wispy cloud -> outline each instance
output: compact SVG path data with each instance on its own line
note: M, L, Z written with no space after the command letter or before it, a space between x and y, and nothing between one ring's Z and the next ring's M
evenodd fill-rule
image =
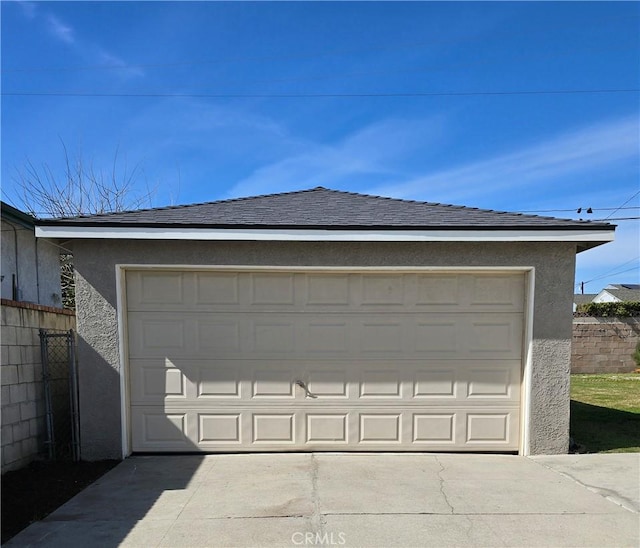
M135 77L144 75L144 71L138 67L128 65L123 59L101 48L98 48L98 63L117 69L118 73L121 77Z
M228 196L239 196L278 191L284 191L321 186L339 187L348 184L352 187L375 181L384 181L398 178L403 172L403 160L441 137L445 131L444 116L436 116L429 119L417 120L385 119L355 131L334 144L307 143L301 151L256 169L251 175L240 181L229 190Z
M16 2L20 7L24 15L29 19L33 19L36 15L37 9L37 5L33 2L22 0L16 0Z
M58 17L50 13L46 17L49 32L59 40L69 44L75 43L75 33L73 28Z
M371 189L372 193L381 194L404 198L419 198L461 202L474 197L508 189L512 191L535 184L547 184L560 178L613 164L617 162L638 157L639 142L639 122L636 115L585 127L538 144L487 159L474 162Z
M39 8L36 4L29 2L19 2L25 16L39 21L43 24L50 35L58 41L68 45L85 63L95 65L105 65L114 69L111 75L115 74L117 78L126 80L133 77L142 77L145 73L141 68L129 65L125 60L98 44L89 40L83 39L73 26L62 18L51 11L44 8Z

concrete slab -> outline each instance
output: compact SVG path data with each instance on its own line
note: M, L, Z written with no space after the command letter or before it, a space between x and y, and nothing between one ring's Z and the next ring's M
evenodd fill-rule
M268 547L279 548L296 545L294 541L298 539L303 539L305 534L314 532L315 527L309 518L281 518L208 519L198 520L185 519L175 522L161 542L155 546L174 548L213 547Z
M638 548L640 541L640 523L637 516L629 512L618 512L611 514L554 514L550 513L518 515L487 515L479 516L480 520L492 530L500 539L500 545L514 547L586 547Z
M349 455L329 455L315 454L317 490L320 512L334 514L362 513L385 514L410 513L451 513L451 509L442 491L442 482L438 475L440 468L434 456L398 455L389 456L367 454ZM389 466L390 457L394 460L396 466Z
M147 520L140 522L135 520L107 521L61 521L56 520L36 522L4 545L23 548L37 547L60 548L68 548L72 546L90 546L94 548L112 548L118 546L140 547L145 546L157 546L167 534L173 522L169 520Z
M300 454L204 455L137 457L128 459L41 522L32 525L6 544L14 547L121 546L314 546L640 546L640 515L611 502L610 489L633 501L634 460L613 455L577 455L573 458L478 455L304 453ZM589 488L573 479L589 473Z
M310 480L280 478L276 476L261 478L241 476L236 481L210 482L202 484L185 505L180 516L185 519L275 517L305 516L313 513L312 486Z
M562 474L585 486L589 489L632 511L640 513L640 453L619 453L617 454L597 454L538 456L530 458L535 462Z
M464 547L492 547L503 546L499 536L486 524L481 520L481 516L447 515L399 515L389 514L383 515L370 514L366 515L327 515L324 521L322 534L332 536L335 545L343 538L345 547L445 547L449 546Z

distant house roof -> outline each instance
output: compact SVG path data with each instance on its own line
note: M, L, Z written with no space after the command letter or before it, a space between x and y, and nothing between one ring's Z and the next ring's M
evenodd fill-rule
M36 220L33 216L22 211L0 200L0 216L3 220L16 223L26 228L29 228L33 230Z
M355 229L363 228L408 229L449 229L466 230L511 228L536 230L555 229L593 229L611 230L613 225L588 221L562 219L418 201L395 199L317 187L308 190L225 200L196 204L59 219L40 220L39 225L68 225L134 227L140 226L157 227L172 227L225 228L229 227Z
M387 198L317 187L309 190L225 200L197 204L59 219L45 219L37 221L36 236L49 238L168 239L195 240L399 241L481 241L485 242L562 241L575 243L578 252L613 240L615 226L607 223L554 218L435 203Z
M603 291L605 291L617 298L621 301L640 301L640 284L611 284L606 286Z
M593 298L595 298L597 294L574 294L574 298L573 300L574 304L579 305L588 303L592 302Z

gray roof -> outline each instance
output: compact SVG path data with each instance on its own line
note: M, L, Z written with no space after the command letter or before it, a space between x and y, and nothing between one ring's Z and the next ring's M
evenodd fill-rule
M534 230L557 229L613 230L613 224L561 219L418 201L395 199L317 187L308 190L225 200L196 204L60 219L41 219L37 225L65 225L168 228L175 227L210 228L267 228L366 229L375 228L379 229L432 230L439 229L472 230L527 229Z
M607 286L604 290L618 298L622 301L640 301L640 285L636 284L612 284Z
M573 300L574 304L579 305L588 303L592 302L593 298L595 298L597 294L574 294L574 298Z
M16 223L26 228L33 230L36 219L31 215L20 210L0 200L0 216L3 220Z

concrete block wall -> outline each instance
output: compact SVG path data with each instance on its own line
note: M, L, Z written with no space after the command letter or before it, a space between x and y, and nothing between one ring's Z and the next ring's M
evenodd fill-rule
M23 467L43 453L46 430L45 419L45 409L39 334L39 328L47 329L64 330L75 329L75 316L72 311L45 306L1 299L1 336L0 340L1 356L0 366L1 388L1 473Z
M624 373L633 372L637 367L632 357L633 352L640 338L640 318L613 318L582 317L573 319L573 327L571 373Z

